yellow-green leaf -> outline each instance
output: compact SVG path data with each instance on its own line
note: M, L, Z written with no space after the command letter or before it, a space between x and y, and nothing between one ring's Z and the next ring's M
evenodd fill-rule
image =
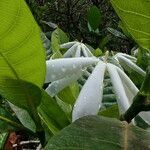
M150 50L150 1L148 0L111 0L111 2L115 10L121 19L123 23L126 27L128 31L132 36L135 41L142 47L145 49Z
M33 83L40 87L42 86L44 81L45 75L45 54L43 46L40 37L40 30L24 0L0 0L0 87L4 85L3 80L3 78L7 76L8 77L15 79L22 79Z

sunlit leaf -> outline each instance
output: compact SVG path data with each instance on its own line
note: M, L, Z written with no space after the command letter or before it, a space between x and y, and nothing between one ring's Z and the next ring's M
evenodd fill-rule
M142 47L145 49L150 50L150 10L149 12L150 5L150 1L148 0L111 0L111 2L115 10L121 19L123 23L126 27L126 28L131 35L134 40Z

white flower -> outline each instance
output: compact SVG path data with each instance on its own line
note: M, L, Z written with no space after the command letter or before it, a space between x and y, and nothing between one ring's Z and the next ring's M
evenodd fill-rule
M125 73L124 71L115 65L107 62L107 60L103 59L102 60L95 58L87 47L82 43L74 41L76 42L72 42L66 43L61 45L61 48L68 48L68 51L64 55L65 58L62 58L53 60L49 60L45 63L47 64L46 81L44 82L48 83L51 82L46 90L47 93L51 96L55 96L64 88L68 86L79 79L82 79L82 74L87 74L88 78L83 86L77 99L74 106L72 114L72 120L74 121L79 118L88 115L96 115L98 112L101 106L103 94L103 82L106 71L107 71L110 77L113 86L117 101L119 107L120 113L123 113L129 108L133 101L134 96L135 97L139 90ZM129 55L121 53L117 53L114 57L126 70L126 67L131 69L135 71L145 77L145 72L139 67L136 64L137 59ZM150 116L149 118L150 112L143 112L139 114L144 120L150 124ZM86 70L89 66L93 69L92 73L90 74ZM76 57L74 58L66 58L68 57ZM82 54L85 57L81 57ZM94 69L93 65L96 65Z
M137 94L138 90L136 87L126 74L118 67L114 65L109 63L105 63L101 61L100 61L95 68L85 84L84 85L77 99L74 107L72 116L73 120L74 121L79 118L88 115L96 115L98 112L101 105L102 98L103 94L103 81L105 72L108 71L110 77L116 96L117 101L120 111L120 113L124 113L129 107L130 106L135 95ZM127 92L127 89L131 89L129 90Z
M60 48L65 48L69 50L64 54L64 58L73 57L82 57L80 56L89 57L93 57L93 55L89 49L88 50L87 46L80 42L75 41L73 42L63 43L65 44L60 45Z

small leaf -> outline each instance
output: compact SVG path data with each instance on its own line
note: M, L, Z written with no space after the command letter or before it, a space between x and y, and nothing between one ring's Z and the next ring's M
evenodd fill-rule
M65 33L59 28L57 28L57 29L53 31L51 38L51 44L53 52L59 51L60 47L60 43L61 44L68 42L69 42L69 39Z
M25 128L19 123L19 122L15 116L14 116L8 111L1 107L0 108L0 133L4 133L4 132L17 130Z
M65 127L70 124L69 120L68 120L66 115L61 108L60 108L55 99L51 98L44 90L42 90L43 94L42 101L39 107L38 106L38 111L39 113L41 118L48 128L53 134L55 134L61 129Z
M87 20L88 18L88 22L90 26L94 31L99 27L102 17L100 11L96 6L92 6L89 11L87 15L88 16Z
M35 133L36 131L36 127L35 123L27 111L28 110L25 110L16 106L9 102L9 104L11 108L15 113L15 114L19 120L22 124L24 126L29 129L33 132Z
M117 30L109 27L106 29L112 34L117 37L119 37L125 39L126 39L126 36L124 34Z
M106 109L99 112L98 115L104 116L107 117L120 119L118 118L120 117L119 112L118 105L116 104L114 105L113 105Z
M1 150L4 149L4 146L6 142L8 135L8 133L1 133L0 136L0 148Z
M98 48L93 52L94 54L94 56L98 57L102 55L102 50Z

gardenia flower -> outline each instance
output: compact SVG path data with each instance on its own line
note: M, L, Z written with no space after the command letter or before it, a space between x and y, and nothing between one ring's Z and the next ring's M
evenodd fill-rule
M86 45L83 44L83 43L75 41L71 42L65 43L61 45L60 44L60 48L64 48L68 49L66 53L64 54L64 58L73 57L82 57L80 56L88 57L92 57L93 55Z
M72 122L84 116L89 115L96 115L99 111L102 105L103 91L103 82L105 73L108 72L113 86L117 101L119 108L120 113L124 113L128 109L139 90L125 73L124 71L117 66L102 59L103 60L93 57L80 57L76 58L63 58L46 61L47 66L46 83L51 82L46 90L46 91L50 96L54 96L67 86L81 78L83 74L87 73L86 69L90 66L92 66L93 70L92 72L83 86L77 99L74 106L72 114ZM144 76L145 72L139 67L135 63L137 59L124 53L120 53L113 56L117 61L125 66L129 67ZM141 112L139 115L148 123L150 124L150 116L149 118L150 112ZM72 47L76 43L71 41L67 47ZM94 69L93 64L96 65Z

